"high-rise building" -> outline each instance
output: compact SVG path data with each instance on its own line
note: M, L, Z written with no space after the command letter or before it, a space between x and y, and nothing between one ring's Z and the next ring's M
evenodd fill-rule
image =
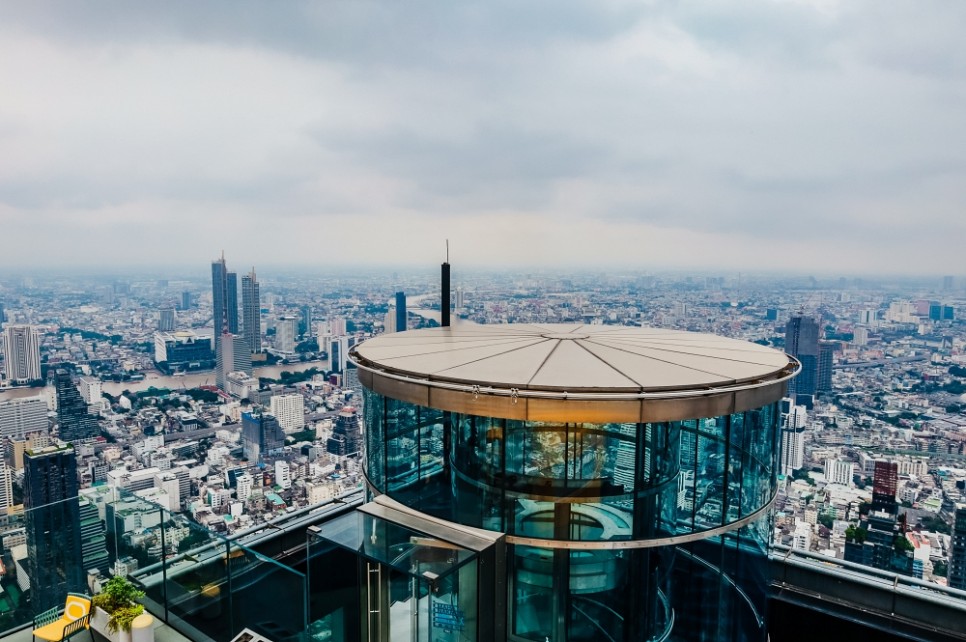
M163 332L174 332L176 321L174 308L164 308L159 311L158 331Z
M182 291L181 298L181 310L189 310L191 307L191 295L189 291Z
M408 320L406 302L406 296L404 292L400 291L395 293L395 310L396 314L395 323L395 332L401 332L407 330Z
M82 565L78 563L82 552L78 500L78 484L74 449L60 444L38 451L30 451L25 454L24 497L27 546L28 550L31 605L38 612L63 604L64 596L67 592L83 590L85 585Z
M898 464L892 461L878 460L874 462L872 509L889 512L894 515L897 513L897 503L896 496L898 485Z
M832 392L832 377L834 361L834 354L837 343L830 341L819 341L818 352L816 392Z
M13 399L7 401L0 401L0 437L23 439L27 434L38 432L48 433L47 403L42 396Z
M274 466L276 484L284 490L291 488L292 483L291 468L288 462L283 460L277 460Z
M360 419L355 409L351 407L344 407L336 418L332 433L327 442L327 451L331 454L345 457L359 455L362 449L362 437Z
M348 337L342 336L330 336L327 350L330 364L330 370L334 372L341 373L345 371L347 366L347 358L349 345Z
M783 398L781 402L781 430L782 446L780 466L781 473L787 476L791 475L793 471L800 469L804 466L804 435L807 422L807 409L803 406L794 404L791 398Z
M788 390L790 395L800 394L807 395L814 395L817 390L818 379L819 341L820 332L819 325L814 319L802 315L792 316L786 325L785 348L786 352L800 361L802 365L802 370L798 377L789 382Z
M954 521L952 532L952 548L949 558L947 580L950 587L966 591L966 504L961 503L956 505Z
M209 335L197 333L192 330L182 330L172 333L164 333L158 332L154 334L155 347L154 360L156 365L167 372L186 371L213 368L216 364L216 356L212 346L212 339Z
M79 502L79 524L81 551L81 567L84 572L96 569L107 577L110 565L104 522L100 518L97 506L89 498L82 497Z
M456 290L456 304L455 306L457 310L462 310L465 304L465 292L462 286L458 286Z
M942 286L944 291L949 291L953 290L955 282L954 276L948 275L943 277L943 284Z
M955 319L955 307L937 302L932 302L929 304L928 315L930 320L935 321L951 321Z
M81 377L79 381L80 385L80 392L82 397L88 405L93 405L99 403L102 399L102 381L96 377Z
M14 500L12 488L12 472L7 465L4 457L0 457L0 514L6 514L7 510L14 504Z
M343 317L333 317L328 320L329 330L329 334L338 337L347 335L348 327L347 320Z
M285 434L275 417L267 413L242 413L242 443L244 456L252 463L257 463L266 455L281 451L285 444Z
M854 463L846 460L834 459L828 458L825 462L824 471L826 479L829 483L840 484L850 487L853 485Z
M396 331L396 307L391 303L383 320L384 332L391 333Z
M2 325L5 321L6 320L5 315L5 311L2 302L0 302L0 325Z
M213 322L216 350L223 333L238 334L237 274L227 270L224 255L219 259L212 262L212 280Z
M243 335L252 353L261 352L260 290L255 271L253 266L251 273L242 276L242 295Z
M297 432L303 429L305 425L304 416L304 399L301 394L296 394L276 395L271 397L270 404L270 409L271 413L278 421L278 422L286 433Z
M295 317L287 316L278 317L276 324L275 349L284 353L294 353L296 344L296 321Z
M300 309L300 316L298 332L301 337L306 337L312 333L312 310L311 306L303 305Z
M859 311L858 322L859 324L867 326L871 326L875 325L876 321L876 310L872 309L864 309Z
M51 382L53 386L56 399L59 437L63 442L78 442L91 441L100 435L100 431L97 418L88 412L88 405L74 383L70 372L62 368L58 368L51 374Z
M252 363L249 343L242 336L235 334L223 334L217 348L216 361L216 383L221 390L227 391L227 381L229 373L238 372L243 372L248 375L252 375Z
M40 333L38 329L29 325L8 325L4 330L4 359L6 378L10 383L25 383L41 379L40 350Z

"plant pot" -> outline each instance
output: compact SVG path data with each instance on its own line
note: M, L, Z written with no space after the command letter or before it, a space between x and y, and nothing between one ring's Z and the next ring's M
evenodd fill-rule
M91 628L103 637L111 642L154 642L154 618L149 613L144 613L133 620L131 631L119 631L112 633L108 631L107 625L110 615L100 607L95 607L90 622Z

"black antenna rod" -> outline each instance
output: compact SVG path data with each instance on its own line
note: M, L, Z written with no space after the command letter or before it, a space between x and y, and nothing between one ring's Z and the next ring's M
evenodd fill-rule
M440 326L445 327L450 327L450 276L449 249L448 238L446 241L446 260L441 267L441 309Z

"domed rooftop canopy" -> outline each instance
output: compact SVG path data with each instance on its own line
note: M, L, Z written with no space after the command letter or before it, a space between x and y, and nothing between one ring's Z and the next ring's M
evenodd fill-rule
M509 395L512 399L577 400L612 401L635 399L680 399L768 387L769 393L739 407L777 400L784 394L784 382L796 373L797 362L782 352L752 343L706 334L649 328L574 324L517 324L509 325L466 325L384 334L356 346L349 355L361 369L360 380L366 386L394 398L444 409L469 411L464 401L454 402L455 392L471 392L475 401L482 395ZM422 388L451 391L449 395L434 392L436 404L423 397ZM514 409L511 414L534 418L533 413ZM674 415L713 416L681 411ZM476 408L492 413L495 408ZM632 416L633 411L616 414ZM571 403L568 412L578 409ZM505 412L493 415L510 417Z

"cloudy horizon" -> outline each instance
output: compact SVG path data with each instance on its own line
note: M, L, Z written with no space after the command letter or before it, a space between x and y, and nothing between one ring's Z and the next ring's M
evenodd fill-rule
M275 265L423 265L440 260L448 237L465 266L619 267L646 270L686 268L868 273L962 274L966 159L965 6L944 3L806 2L543 2L523 3L234 2L214 3L5 2L0 32L0 230L0 270L22 267L137 265L212 261L223 248L227 255Z

